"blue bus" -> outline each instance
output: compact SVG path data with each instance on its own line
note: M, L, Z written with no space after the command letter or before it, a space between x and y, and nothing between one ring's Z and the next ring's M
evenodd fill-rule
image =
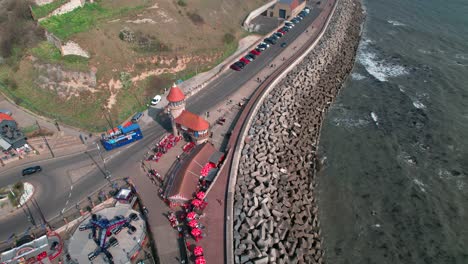
M110 150L126 145L143 138L143 135L140 128L138 124L133 124L126 127L119 126L110 131L106 134L102 134L101 138L101 142L104 148L109 151Z

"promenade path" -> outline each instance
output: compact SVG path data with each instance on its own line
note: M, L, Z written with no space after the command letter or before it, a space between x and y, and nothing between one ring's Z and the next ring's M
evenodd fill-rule
M206 227L205 231L206 237L199 242L198 244L205 248L204 255L208 263L229 263L226 257L226 250L231 250L226 248L226 240L234 240L227 232L226 225L232 219L227 219L226 210L229 210L226 203L228 192L229 175L231 170L231 164L233 152L241 127L247 116L247 111L243 111L237 122L229 141L227 148L231 150L228 155L225 164L218 177L213 188L210 191L207 196L209 204L205 210L206 217L201 219L202 224ZM260 80L264 80L276 71L283 63L287 63L287 59L294 56L297 50L309 41L317 38L325 24L335 4L335 0L330 0L326 1L322 1L318 8L322 9L322 12L302 34L271 62L276 67L267 67L260 71L257 75ZM254 77L251 81L242 86L237 94L236 99L241 98L246 95L250 96L260 85L256 82ZM256 92L256 97L260 94ZM250 98L251 102L255 98ZM250 107L247 104L246 108Z

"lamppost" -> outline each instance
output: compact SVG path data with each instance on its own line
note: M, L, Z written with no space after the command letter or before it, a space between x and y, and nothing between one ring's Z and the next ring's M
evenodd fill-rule
M98 142L95 142L99 155L103 163L103 166L105 174L105 178L110 182L110 178L112 177L111 173L107 168L105 160L102 155L102 153Z

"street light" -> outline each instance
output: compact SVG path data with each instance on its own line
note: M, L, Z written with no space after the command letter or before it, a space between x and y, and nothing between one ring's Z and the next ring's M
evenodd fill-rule
M105 160L102 155L100 147L98 142L95 142L99 155L103 163L103 167L105 172L105 178L109 180L112 176L110 171L107 168Z

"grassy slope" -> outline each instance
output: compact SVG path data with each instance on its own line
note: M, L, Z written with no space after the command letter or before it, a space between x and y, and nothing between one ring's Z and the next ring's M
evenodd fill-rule
M184 71L174 74L165 74L158 76L159 82L152 82L147 79L128 89L119 92L116 103L111 112L114 123L119 123L135 112L143 109L150 98L159 93L169 84L178 79L187 79L199 72L208 70L219 63L234 52L237 47L237 40L245 35L239 25L248 12L261 4L263 0L243 2L239 0L191 0L185 8L169 2L158 2L170 17L174 17L177 21L157 26L142 24L136 25L125 23L117 25L108 21L118 18L124 21L128 19L138 19L135 11L146 16L155 10L142 10L143 3L153 4L143 1L129 2L121 0L103 1L88 5L65 15L45 19L41 24L56 35L66 39L71 37L91 52L92 56L90 61L74 56L61 58L58 50L51 45L43 42L29 52L44 62L61 64L65 68L73 70L84 70L88 64L98 66L98 79L108 72L117 76L125 65L131 65L134 58L151 56L152 55L135 53L133 48L118 39L118 33L122 25L129 25L135 30L140 30L170 43L172 48L181 43L179 49L166 52L164 56L185 55L216 56L215 61L209 63L188 65ZM93 131L103 130L107 125L101 108L109 97L109 92L105 90L94 94L84 94L79 98L72 98L67 101L59 99L54 95L54 91L39 89L33 82L38 76L30 62L23 59L18 70L6 69L5 65L0 65L0 81L13 77L18 84L18 88L14 89L0 85L1 89L21 105L43 115L58 119L62 122ZM204 24L200 26L194 25L188 18L188 13L196 13L204 18ZM228 44L223 42L224 33L231 33L236 36L236 40ZM124 63L116 64L114 60L119 58ZM195 36L189 32L197 32ZM107 82L109 76L102 81Z
M39 6L32 6L32 10L34 18L37 19L45 17L50 13L59 7L67 2L67 0L57 0L55 1L45 5Z

